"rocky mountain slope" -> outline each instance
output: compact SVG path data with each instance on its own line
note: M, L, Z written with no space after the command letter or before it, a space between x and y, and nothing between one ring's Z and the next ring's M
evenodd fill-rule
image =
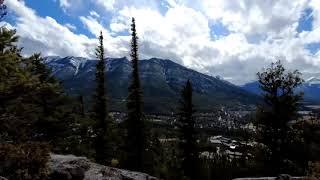
M179 99L179 94L181 89L187 80L190 79L193 85L194 91L194 102L198 110L203 111L209 110L217 106L227 106L239 108L257 103L257 96L247 92L239 87L221 79L203 74L187 68L171 61L162 59L153 58L146 60L139 60L140 76L143 89L145 108L146 112L169 112L175 109ZM61 80L68 93L75 95L81 95L86 96L88 100L93 94L95 66L98 61L75 57L67 57L63 58L57 57L46 57L45 62L52 70L54 76ZM107 86L109 95L112 101L112 109L121 111L125 109L125 102L127 95L127 88L130 81L131 67L130 61L125 58L110 58L106 59L107 75Z

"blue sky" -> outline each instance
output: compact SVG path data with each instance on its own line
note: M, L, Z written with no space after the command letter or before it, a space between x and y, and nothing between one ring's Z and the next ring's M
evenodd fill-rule
M27 0L26 2L25 0L26 7L27 6L35 10L38 15L42 17L50 16L51 17L61 24L70 24L76 27L76 29L72 29L72 31L78 34L80 33L92 37L94 37L83 25L78 17L79 14L89 14L90 10L89 12L86 8L82 9L77 12L68 13L62 8L61 7L59 1L51 0L41 0L43 1L35 0Z
M99 32L103 31L105 38L105 48L107 56L116 57L128 56L130 38L129 34L130 18L136 17L140 47L140 55L141 59L153 57L165 58L210 75L218 75L236 84L242 84L255 79L255 73L276 59L281 59L288 68L300 70L306 78L313 76L320 76L320 0L258 0L254 1L248 0L201 0L197 1L189 0L41 0L4 0L10 11L2 23L11 28L15 28L20 36L19 46L24 47L24 54L29 55L35 52L40 52L45 56L49 55L68 56L81 56L93 59L94 55L93 50L97 42L96 37Z

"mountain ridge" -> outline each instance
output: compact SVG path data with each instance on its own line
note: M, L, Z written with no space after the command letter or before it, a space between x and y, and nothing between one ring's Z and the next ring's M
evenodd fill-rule
M318 77L310 77L301 84L296 90L296 92L303 92L304 96L304 101L307 102L319 104L320 102L320 78ZM241 87L245 90L254 94L258 95L262 93L261 89L259 87L259 83L258 81L254 81L245 84L242 86Z
M226 106L242 108L253 105L257 102L257 96L250 93L231 83L212 76L206 75L178 64L168 59L152 58L145 60L139 60L139 72L143 89L145 109L149 112L169 112L175 110L179 100L181 88L189 78L193 84L194 94L194 103L200 111L208 111L218 106ZM54 76L61 80L68 93L75 95L83 95L90 99L94 86L94 79L95 65L97 61L79 57L75 57L69 56L62 58L56 56L52 57L45 57L44 61L52 70ZM130 82L131 66L130 61L125 57L120 58L106 58L107 83L108 93L112 100L112 110L125 111L125 101L127 94L127 88Z

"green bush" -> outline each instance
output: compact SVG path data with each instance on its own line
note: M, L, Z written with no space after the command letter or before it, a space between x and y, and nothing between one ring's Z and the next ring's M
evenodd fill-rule
M0 176L6 177L10 180L35 180L46 179L48 174L48 170L47 163L49 159L49 145L42 143L25 143L23 144L0 144Z
M308 164L308 176L310 180L315 179L319 179L320 177L320 161L316 161L314 162L310 161Z

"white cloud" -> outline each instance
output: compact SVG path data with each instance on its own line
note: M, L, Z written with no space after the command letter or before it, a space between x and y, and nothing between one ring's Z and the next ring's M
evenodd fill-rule
M108 13L112 12L115 13L125 7L136 7L134 8L143 7L147 7L154 10L160 10L161 5L163 1L164 0L91 0L91 2L95 4L97 7L97 9L103 8L103 12L102 10L101 13Z
M69 28L71 30L76 30L77 29L76 26L73 25L69 23L65 24L65 26Z
M7 2L8 8L14 11L17 16L16 23L15 27L20 37L20 45L24 47L23 51L27 56L35 52L41 52L45 55L58 55L63 56L72 55L79 56L88 57L92 54L92 50L96 43L94 39L90 39L82 34L78 35L73 33L66 27L60 24L54 19L50 17L46 17L44 18L37 16L35 12L31 9L27 7L23 1L12 0Z
M104 36L104 45L106 49L107 52L106 52L108 56L116 57L120 57L127 56L128 54L129 41L130 37L126 36L122 36L112 37L111 34L108 29L107 29L95 18L91 16L81 16L80 19L90 32L97 37L102 32Z
M88 11L88 7L90 7L88 2L90 2L87 0L53 0L55 1L59 1L59 4L62 9L65 13L69 15L73 15L77 13L82 12L82 13Z
M61 7L65 9L65 8L69 8L71 5L70 0L59 0L60 6Z
M298 20L305 9L311 5L306 0L286 1L245 1L219 0L215 1L207 0L203 0L201 6L205 8L198 10L188 7L188 2L180 3L177 1L170 2L171 6L164 15L159 12L149 8L144 8L124 7L114 18L110 26L128 27L130 17L136 17L138 35L140 36L140 42L141 46L140 51L144 58L153 56L172 59L191 68L213 75L221 75L227 78L234 83L239 84L256 79L255 73L271 62L277 59L281 58L289 68L295 69L299 69L307 74L320 67L320 63L316 56L311 54L305 48L306 43L316 42L320 42L320 28L313 28L313 31L300 34L296 31L298 24ZM209 21L221 21L232 33L215 40L211 37L209 25ZM259 34L264 38L253 44L249 42L248 37L255 34ZM110 28L117 31L126 30L125 28Z
M102 5L106 10L110 11L114 9L114 6L116 2L116 0L95 0L95 1L98 5Z
M308 0L280 0L282 1L274 0L267 0L269 1L261 0L252 1L250 0L239 0L235 1L231 0L202 0L202 7L203 11L210 19L215 20L219 20L232 31L246 33L278 33L289 26L295 22L297 22L303 9L307 6Z
M103 27L104 26L100 24L97 19L91 16L85 17L86 16L81 16L80 19L85 26L86 26L89 31L97 37L100 33L101 30L103 33L104 34L109 34L108 30Z
M90 11L90 15L97 18L100 18L100 15L95 11Z
M197 70L212 75L220 75L237 84L241 84L256 78L255 73L277 58L281 58L289 68L301 70L305 76L320 75L320 51L312 55L305 47L308 43L320 43L320 0L259 0L255 1L247 0L203 0L199 1L187 0L160 0L128 0L108 1L96 0L94 4L101 5L106 12L112 14L106 23L105 14L97 9L89 10L89 16L80 15L80 20L89 32L96 36L102 31L104 35L107 56L117 57L128 56L129 38L128 33L132 17L136 18L141 58L157 57L169 59ZM22 39L21 45L25 46L25 52L30 53L36 49L43 52L47 55L61 55L92 56L96 40L83 35L72 33L73 27L67 24L63 26L50 17L41 18L34 11L16 0L10 0L8 4L18 16L16 27ZM306 8L312 8L314 21L312 30L299 33L296 30L300 16ZM216 23L217 21L230 31L228 35L215 38L210 25ZM73 6L70 1L82 1L80 0L68 0L69 8Z
M97 43L97 38L89 38L82 34L75 34L69 29L68 25L62 25L52 18L48 17L43 18L36 15L36 13L31 9L25 6L25 2L20 2L16 0L12 0L7 3L8 7L14 11L18 16L15 27L20 37L20 45L24 47L23 51L25 55L30 55L35 52L42 52L43 55L76 56L94 58L94 49ZM102 30L104 34L106 52L108 56L116 57L128 55L129 38L120 36L115 38L111 37L108 31L101 26L94 17L88 16L90 17L81 17L84 23L93 34L97 35Z
M197 53L197 49L202 50L208 48L206 44L210 36L210 30L205 17L200 13L193 10L193 9L182 6L176 7L168 10L165 15L162 15L158 12L151 9L147 9L125 8L120 11L118 16L113 20L112 26L130 27L130 21L131 17L136 17L137 31L140 38L142 58L150 57L154 56L173 59L186 65L201 67L207 63L198 57L193 56Z
M211 37L208 22L216 17L209 17L205 14L185 6L176 4L167 11L164 15L151 9L143 8L126 7L119 11L119 15L115 16L110 26L129 27L129 21L130 17L136 17L137 29L141 46L140 51L144 58L153 56L172 59L180 63L205 73L227 77L233 82L239 84L252 80L256 78L255 73L261 69L261 68L277 58L281 58L287 63L290 68L297 68L301 69L301 66L295 66L295 64L303 65L304 70L312 69L315 65L319 67L320 62L304 48L305 44L303 39L309 39L297 36L296 28L299 15L306 6L305 2L299 2L289 7L295 9L297 15L292 12L287 15L278 15L279 17L272 15L265 16L265 12L261 13L261 7L266 9L267 5L253 6L248 10L248 14L240 8L246 9L247 4L239 4L227 13L230 17L223 17L227 27L234 31L228 35L215 40ZM247 38L248 34L255 34L262 33L267 37L258 44L249 43ZM309 32L305 32L304 37L310 36L310 40L314 40L316 30ZM286 6L286 4L279 5L275 0L272 8L276 11L282 6ZM215 19L221 19L222 15ZM126 28L118 28L122 31ZM277 23L282 26L276 27ZM111 28L117 31L119 30L115 28ZM239 19L248 19L243 21Z
M316 0L311 0L309 5L313 10L312 14L314 19L313 23L313 27L320 27L320 1Z

